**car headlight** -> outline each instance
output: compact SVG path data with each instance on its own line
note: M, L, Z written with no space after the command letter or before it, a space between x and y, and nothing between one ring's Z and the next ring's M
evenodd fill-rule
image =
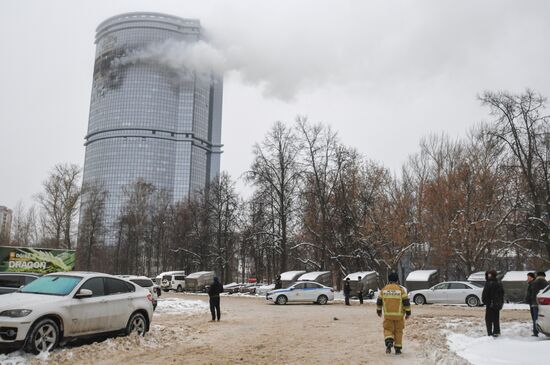
M28 315L32 312L32 310L26 309L17 309L15 310L7 310L0 312L0 317L8 317L17 318L24 317Z

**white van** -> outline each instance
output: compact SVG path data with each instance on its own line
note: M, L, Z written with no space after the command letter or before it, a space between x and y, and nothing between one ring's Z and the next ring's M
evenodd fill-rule
M166 292L170 290L174 290L178 292L183 292L185 285L185 271L173 271L167 272L162 273L156 277L156 281L161 286L162 290Z

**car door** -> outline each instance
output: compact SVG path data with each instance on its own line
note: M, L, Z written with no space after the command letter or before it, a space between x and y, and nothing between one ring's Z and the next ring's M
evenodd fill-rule
M66 335L82 335L103 332L107 332L112 330L109 315L109 307L106 302L104 278L100 277L93 277L84 282L78 290L83 289L87 289L92 291L92 297L84 298L73 298L69 305L68 311L70 315L70 323L68 327L71 332Z
M450 283L448 291L447 299L447 303L456 304L461 304L465 303L465 299L468 293L468 289L469 289L465 284L461 283Z
M294 286L292 290L289 291L289 295L288 300L291 301L301 301L305 300L304 296L305 292L306 283L299 283Z
M129 318L133 311L133 306L132 301L134 297L133 292L135 292L135 288L133 284L119 279L111 278L105 278L106 300L110 312L109 317L114 331L126 328Z
M445 282L446 283L441 283L433 287L433 289L430 294L431 299L428 299L429 302L434 303L445 303L447 299L447 294L449 283Z
M304 292L305 299L313 301L316 301L319 295L320 295L321 289L322 288L319 284L313 283L306 283L305 294Z

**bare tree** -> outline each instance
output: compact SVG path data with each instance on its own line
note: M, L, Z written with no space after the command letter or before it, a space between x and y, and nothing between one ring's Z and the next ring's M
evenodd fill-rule
M37 245L40 239L39 237L38 224L38 219L34 205L33 205L26 209L22 202L18 202L15 206L12 227L13 231L11 244L23 247L28 247Z
M523 242L532 245L537 245L543 249L547 258L550 260L550 134L549 117L546 113L546 98L529 89L522 94L517 95L504 92L485 92L480 98L483 104L489 107L492 115L496 118L492 134L502 141L511 157L517 174L521 175L525 188L524 192L527 205L523 210L525 231L524 235L509 242L511 244Z
M83 193L79 226L79 231L77 255L78 266L86 270L97 270L97 265L93 264L92 259L102 255L98 252L102 245L103 247L106 230L105 221L105 204L108 194L102 184L98 183L82 186L82 193Z
M280 271L287 271L289 256L289 249L288 245L291 226L295 211L295 200L300 180L300 172L297 162L299 150L296 137L292 129L280 122L276 122L261 144L256 144L253 149L254 159L250 170L247 174L248 181L264 192L270 199L271 206L277 219L269 233L277 237L277 242L280 249Z
M57 248L62 248L73 249L72 240L74 233L75 220L78 213L78 204L80 196L79 180L80 178L80 169L77 165L71 164L57 164L42 185L44 190L35 197L43 212L43 221L48 240L47 244Z
M329 252L332 245L335 241L333 235L333 217L336 211L335 206L335 195L343 165L340 161L345 154L341 153L343 149L340 145L336 133L329 128L320 124L312 125L304 118L297 118L297 125L298 133L300 137L303 165L302 171L303 187L302 193L304 209L303 224L310 242L315 242L320 251L320 270L328 268L331 264Z

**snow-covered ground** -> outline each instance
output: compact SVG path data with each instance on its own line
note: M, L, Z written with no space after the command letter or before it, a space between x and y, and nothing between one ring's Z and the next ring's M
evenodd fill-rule
M470 362L474 365L503 365L508 364L537 365L549 363L550 359L550 338L544 337L531 337L531 322L502 322L501 327L502 336L495 338L487 336L483 323L467 326L468 330L464 333L459 333L455 330L459 327L464 327L465 321L454 321L447 324L448 330L443 331L447 337L447 341L449 349Z
M182 314L193 315L203 313L209 311L209 306L206 302L199 300L191 300L176 298L167 298L163 299L159 299L157 305L156 309L155 314Z
M22 365L27 364L28 360L28 355L25 354L19 351L16 352L8 354L0 354L0 365Z

